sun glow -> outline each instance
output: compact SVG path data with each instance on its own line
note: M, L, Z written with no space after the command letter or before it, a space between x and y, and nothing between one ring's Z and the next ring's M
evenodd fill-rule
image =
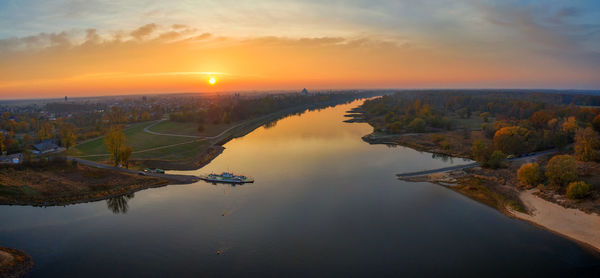
M208 82L210 85L214 85L216 82L217 81L215 77L210 77L208 81Z

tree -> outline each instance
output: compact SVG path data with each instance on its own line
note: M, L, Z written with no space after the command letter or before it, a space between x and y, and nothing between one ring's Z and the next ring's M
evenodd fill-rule
M76 140L75 130L75 126L73 124L69 123L65 123L60 126L59 132L60 134L61 145L67 149L74 145Z
M489 122L489 118L490 114L489 112L484 112L480 114L481 119L482 118L485 123Z
M1 154L6 150L5 143L5 137L3 133L1 131L0 133L0 154Z
M575 154L578 160L585 161L592 161L596 159L596 150L600 145L600 141L598 133L594 131L591 127L588 127L584 129L580 129L576 132L575 139Z
M526 141L524 136L527 131L527 129L516 126L510 126L501 128L496 132L493 138L493 141L497 149L498 149L505 153L512 154L516 154L521 153L526 151Z
M128 168L128 164L133 151L133 149L129 146L122 145L119 151L119 160L121 164Z
M600 132L600 114L599 114L595 116L592 122L592 125L596 131Z
M482 139L475 139L473 143L471 149L473 159L483 165L485 165L489 159L491 152L489 148Z
M552 119L552 115L545 111L537 111L529 118L529 122L534 126L538 128L543 128L547 126L548 122Z
M105 136L104 141L108 151L111 155L111 159L114 163L117 167L120 161L121 162L120 156L122 147L125 145L126 139L122 126L118 125L119 126L111 126Z
M525 163L527 164L523 164L517 172L517 175L520 182L526 185L533 186L534 186L541 181L542 175L540 168L538 163Z
M562 128L563 132L568 133L566 134L572 135L576 132L578 125L577 127L577 123L575 117L571 116L562 124Z
M578 176L576 162L572 156L568 155L556 155L550 159L547 165L545 174L548 178L551 184L559 186L564 186L573 181L577 179Z
M40 128L37 133L37 138L40 140L44 140L49 139L53 137L53 128L52 123L48 122L44 122Z
M420 118L416 118L409 123L409 128L414 132L422 132L424 131L426 126L426 122L422 119Z
M566 191L566 196L571 199L580 199L585 197L589 194L591 190L591 186L585 182L583 181L577 181L575 182L571 182L568 187Z
M490 157L487 164L490 168L495 169L499 168L503 166L503 161L504 161L506 157L504 153L503 152L499 150L495 150L490 156Z
M144 111L141 116L142 121L149 121L150 119L150 113L148 111Z

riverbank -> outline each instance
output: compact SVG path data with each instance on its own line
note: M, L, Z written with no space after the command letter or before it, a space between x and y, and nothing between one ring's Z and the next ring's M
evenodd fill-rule
M524 213L517 211L510 211L516 217L552 231L591 247L600 253L600 215L593 213L586 213L578 209L566 208L557 204L538 197L539 189L532 189L520 192L519 197L525 204L528 209L529 213Z
M273 113L245 121L245 122L218 136L212 137L209 139L203 148L199 150L198 154L190 159L176 160L154 159L135 159L130 162L136 167L145 168L159 168L169 170L197 170L209 163L218 156L225 150L224 145L231 140L242 137L260 127L271 123L275 123L279 120L292 115L303 113L309 110L318 109L333 106L355 100L360 98L348 100L342 102L338 101L332 101L315 104L299 106L286 109ZM185 151L183 148L177 151ZM172 136L179 136L177 133Z
M8 167L0 168L0 205L60 206L95 201L116 197L149 188L163 186L177 182L173 179L156 176L147 176L108 169L103 169L71 162L57 162L46 166L30 167Z
M496 209L509 217L514 217L525 220L535 225L564 236L594 249L600 253L600 215L593 210L589 209L589 201L575 205L573 201L557 195L552 199L547 195L556 195L536 189L526 189L519 186L515 172L525 161L515 161L509 163L508 168L492 170L479 167L449 171L418 176L402 177L398 179L414 182L431 182L448 188Z
M15 249L3 247L0 247L0 277L14 278L23 276L31 270L33 266L33 260L29 255L22 251Z

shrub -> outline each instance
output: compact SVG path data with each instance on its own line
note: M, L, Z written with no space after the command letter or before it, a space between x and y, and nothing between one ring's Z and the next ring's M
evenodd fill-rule
M442 149L447 150L451 149L451 145L448 141L444 140L445 141L440 142L440 145Z
M504 161L506 157L504 153L502 151L498 150L495 150L491 155L487 163L489 167L494 169L499 168L503 166L503 161Z
M420 118L416 118L410 122L409 127L413 132L421 132L425 131L426 124L425 120L424 120Z
M490 155L491 155L489 147L484 143L484 141L480 139L476 139L473 143L472 146L471 151L473 159L475 160L481 164L486 164L489 159Z
M432 133L431 138L433 142L438 144L443 141L445 140L445 136L441 134L433 134Z
M538 163L526 163L521 166L517 173L518 178L521 183L531 186L533 186L537 184L541 181L542 175L541 177L541 172Z
M567 197L571 199L580 199L585 197L589 194L591 190L591 186L583 181L578 181L574 182L571 182L568 187L566 193Z
M556 155L549 161L546 167L546 174L551 184L560 186L564 186L571 182L576 180L578 176L575 158L569 155Z

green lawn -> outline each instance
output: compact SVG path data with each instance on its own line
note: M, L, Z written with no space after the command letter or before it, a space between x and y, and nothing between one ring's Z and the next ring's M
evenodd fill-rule
M144 132L144 127L148 126L150 123L146 122L131 125L124 131L127 140L127 144L133 148L134 152L170 145L195 141L198 139L158 135L154 135ZM107 154L103 136L95 139L78 145L72 148L68 152L69 155L78 156L101 154ZM178 151L186 146L195 145L203 145L205 144L191 143L172 147L138 154L134 153L133 158L137 158L140 156L148 158L152 155L152 158L163 158L160 156L167 156L177 148ZM86 159L95 160L103 160L107 157L86 157Z
M134 159L150 159L173 160L184 160L191 159L195 157L201 152L205 150L209 145L207 141L192 141L192 142L170 147L162 149L139 153L134 153L133 156Z
M186 135L199 136L212 136L220 134L223 131L238 123L224 124L204 124L204 131L199 133L198 128L198 124L189 122L184 123L171 121L164 121L152 126L149 130L154 132L170 134Z

